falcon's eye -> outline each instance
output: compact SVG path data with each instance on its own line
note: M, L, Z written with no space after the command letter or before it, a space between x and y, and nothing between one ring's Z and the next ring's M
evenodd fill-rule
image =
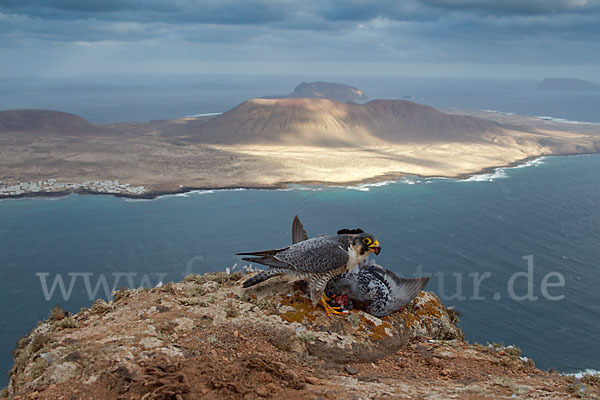
M372 241L370 238L365 238L362 240L364 244L369 245L373 242Z

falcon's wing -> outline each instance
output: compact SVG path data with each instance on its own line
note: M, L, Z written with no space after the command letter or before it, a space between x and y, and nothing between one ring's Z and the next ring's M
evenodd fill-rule
M291 269L299 272L314 273L322 273L345 266L348 263L349 257L348 251L343 249L340 242L337 237L325 236L321 236L302 241L291 246L287 249L275 255L276 259L289 265Z
M305 240L309 239L308 235L305 230L301 222L300 221L298 216L295 216L292 226L292 244L295 244Z

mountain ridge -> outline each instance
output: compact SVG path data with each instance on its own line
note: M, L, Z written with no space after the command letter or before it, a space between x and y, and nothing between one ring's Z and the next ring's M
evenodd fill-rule
M40 109L16 109L14 110L4 110L0 111L0 133L16 133L16 132L42 135L55 134L70 136L85 136L97 134L107 134L109 130L97 125L91 123L83 118L71 113L59 111Z
M198 143L230 144L277 143L309 145L328 145L333 146L394 143L428 143L436 141L469 142L487 141L486 134L501 132L501 125L475 117L446 114L430 106L422 105L406 100L373 100L363 104L349 102L343 103L328 99L288 98L284 99L251 99L218 116L200 124L190 123L186 140Z

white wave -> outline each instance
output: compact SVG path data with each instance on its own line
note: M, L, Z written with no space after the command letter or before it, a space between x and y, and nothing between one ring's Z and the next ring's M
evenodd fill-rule
M367 187L357 186L346 186L345 189L352 190L362 191L367 192L371 190Z
M564 373L560 375L572 376L578 378L580 378L585 375L600 375L600 370L588 369L586 369L586 370L573 373Z
M65 195L67 196L49 197L35 197L31 199L46 201L59 201L72 195Z
M388 180L386 181L382 181L371 183L360 184L353 186L348 186L342 187L349 190L365 191L370 191L370 188L386 186L393 183L396 183L396 181Z
M505 168L498 168L492 173L474 175L468 178L460 181L467 182L491 182L497 179L507 178L508 176L506 173Z
M544 120L555 122L565 123L570 124L585 124L586 122L565 119L563 118L558 118L550 116L534 116L534 118L538 118Z
M433 176L435 177L428 177L424 179L424 183L427 184L436 183L434 182L441 181L457 181L457 179L455 178L443 177L439 177ZM416 183L421 183L421 181L417 180Z
M544 156L537 158L526 162L516 166L512 167L509 168L511 169L515 169L527 167L540 165L544 163L544 160L547 158Z
M214 190L192 190L192 191L181 193L177 193L172 196L177 197L188 197L192 195L201 194L210 194L214 193Z
M215 190L191 190L191 191L179 193L161 195L161 196L156 197L156 199L162 199L174 197L182 197L186 198L192 195L199 194L211 194L215 192Z
M484 109L479 111L491 113L496 113L506 115L515 115L515 113L509 112L505 112L496 110L488 109Z
M492 182L497 179L508 178L507 170L514 169L536 166L544 164L545 156L542 156L537 158L512 167L502 167L495 169L493 173L480 174L474 175L466 179L460 180L458 181L469 182Z
M387 185L395 183L397 181L388 180L387 181L383 181L372 183L359 185L359 186L364 187L376 187L387 186Z
M289 185L288 188L282 189L277 189L275 190L282 191L300 190L303 191L321 191L324 189L321 187L314 186L294 185Z
M219 112L217 113L204 113L189 115L185 117L188 118L195 118L199 117L214 116L220 115L223 113Z
M77 194L73 193L68 194L59 196L32 196L12 197L8 197L0 199L0 201L9 201L7 200L14 201L60 201L72 196L77 196Z

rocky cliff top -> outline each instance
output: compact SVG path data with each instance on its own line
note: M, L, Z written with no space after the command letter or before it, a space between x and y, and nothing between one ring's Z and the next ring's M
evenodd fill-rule
M284 277L274 278L250 290L241 289L242 273L190 275L182 282L151 289L122 290L115 293L112 301L97 300L90 308L71 315L57 308L27 336L20 340L14 352L15 361L6 395L15 399L138 399L287 398L291 399L386 398L458 398L465 399L525 397L530 398L570 398L574 395L597 396L600 392L597 380L590 378L582 382L566 377L540 371L514 347L465 343L455 314L447 309L432 292L423 292L402 310L387 317L377 318L356 309L345 315L327 317L321 308L313 308L303 294L300 282Z

